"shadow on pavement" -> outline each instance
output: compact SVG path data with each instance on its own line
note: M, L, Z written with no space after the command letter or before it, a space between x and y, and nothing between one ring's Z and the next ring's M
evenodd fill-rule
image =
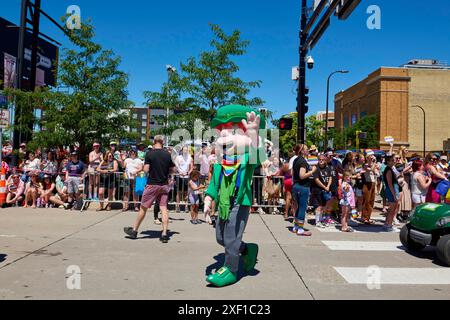
M149 230L139 233L142 235L146 235L137 239L159 239L161 235L161 231ZM181 233L177 232L168 231L167 236L168 234L169 238L172 238L173 235L177 234L177 235Z
M205 276L207 276L211 274L216 272L218 270L224 265L225 259L225 253L221 253L213 257L217 261L215 262L207 267L206 266L205 272ZM251 270L249 273L245 273L242 264L242 259L240 259L240 265L239 270L237 275L238 281L238 282L243 278L247 276L254 276L259 275L260 271L256 269ZM211 288L215 288L216 287L208 283L207 287Z
M6 260L7 254L0 254L0 263Z
M447 268L448 266L446 265L437 258L436 253L436 248L433 246L428 246L423 249L424 250L418 251L411 251L400 245L398 248L405 251L408 254L417 258L422 259L431 260L434 265Z
M170 220L175 221L184 221L187 219L183 218L174 218L170 217L169 220L170 222Z

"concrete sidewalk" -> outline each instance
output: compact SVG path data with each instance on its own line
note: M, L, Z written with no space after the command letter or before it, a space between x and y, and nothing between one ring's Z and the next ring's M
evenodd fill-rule
M171 239L167 245L159 242L160 226L153 224L152 213L147 217L137 240L127 239L122 231L123 227L132 225L136 216L134 212L71 212L55 209L24 209L13 208L0 210L0 299L7 299L277 299L384 299L421 298L448 299L450 295L450 285L384 285L380 290L369 290L366 285L349 283L339 272L339 267L367 267L373 265L392 267L407 267L448 269L436 264L433 250L427 250L419 257L410 255L402 250L380 251L332 251L327 244L332 243L339 248L340 241L362 242L367 241L387 242L400 245L397 234L380 233L380 226L359 228L361 232L346 234L330 229L325 231L310 227L314 235L310 238L299 237L287 231L290 224L277 215L252 215L243 239L260 244L259 262L254 271L247 275L241 273L239 283L222 289L207 287L206 275L222 266L224 257L223 250L215 241L215 229L207 224L191 225L187 214L170 214L174 221L170 225ZM81 290L68 290L66 282L71 275L66 269L73 264L81 269Z

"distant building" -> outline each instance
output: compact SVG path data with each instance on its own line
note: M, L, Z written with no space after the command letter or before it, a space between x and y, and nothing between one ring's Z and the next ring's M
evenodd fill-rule
M135 132L138 133L137 143L147 140L153 140L154 136L160 129L164 127L165 121L167 114L167 110L157 109L153 109L145 107L131 107L132 117L133 121L137 124L135 128L131 128L131 132Z
M390 147L384 140L384 136L391 136L395 138L394 146L404 145L409 147L410 152L421 152L423 148L423 112L414 106L419 104L426 112L426 151L440 151L444 149L444 145L450 138L450 67L442 64L435 60L421 60L417 59L399 67L382 67L369 75L363 80L349 88L335 95L335 116L336 126L339 130L352 126L364 116L375 114L378 119L378 131L380 148L385 150Z
M334 112L330 112L329 110L328 115L328 128L334 128L335 124L335 119ZM326 121L326 111L319 111L316 115L316 119L319 121Z

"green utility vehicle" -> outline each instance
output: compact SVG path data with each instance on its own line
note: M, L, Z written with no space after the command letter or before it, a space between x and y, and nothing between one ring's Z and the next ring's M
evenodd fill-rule
M419 251L423 249L428 245L432 245L437 247L437 256L442 262L448 266L450 266L450 205L446 204L437 204L427 203L417 207L410 218L410 222L401 229L400 236L400 240L404 247L409 251Z

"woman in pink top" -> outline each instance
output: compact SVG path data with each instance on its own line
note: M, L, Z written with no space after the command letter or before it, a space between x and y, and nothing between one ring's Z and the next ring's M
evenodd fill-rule
M426 203L441 203L440 195L436 192L436 188L439 182L446 179L446 176L441 173L437 170L436 166L438 162L438 157L430 153L425 157L425 166L427 174L432 180L432 182L428 189L428 192L426 196Z

